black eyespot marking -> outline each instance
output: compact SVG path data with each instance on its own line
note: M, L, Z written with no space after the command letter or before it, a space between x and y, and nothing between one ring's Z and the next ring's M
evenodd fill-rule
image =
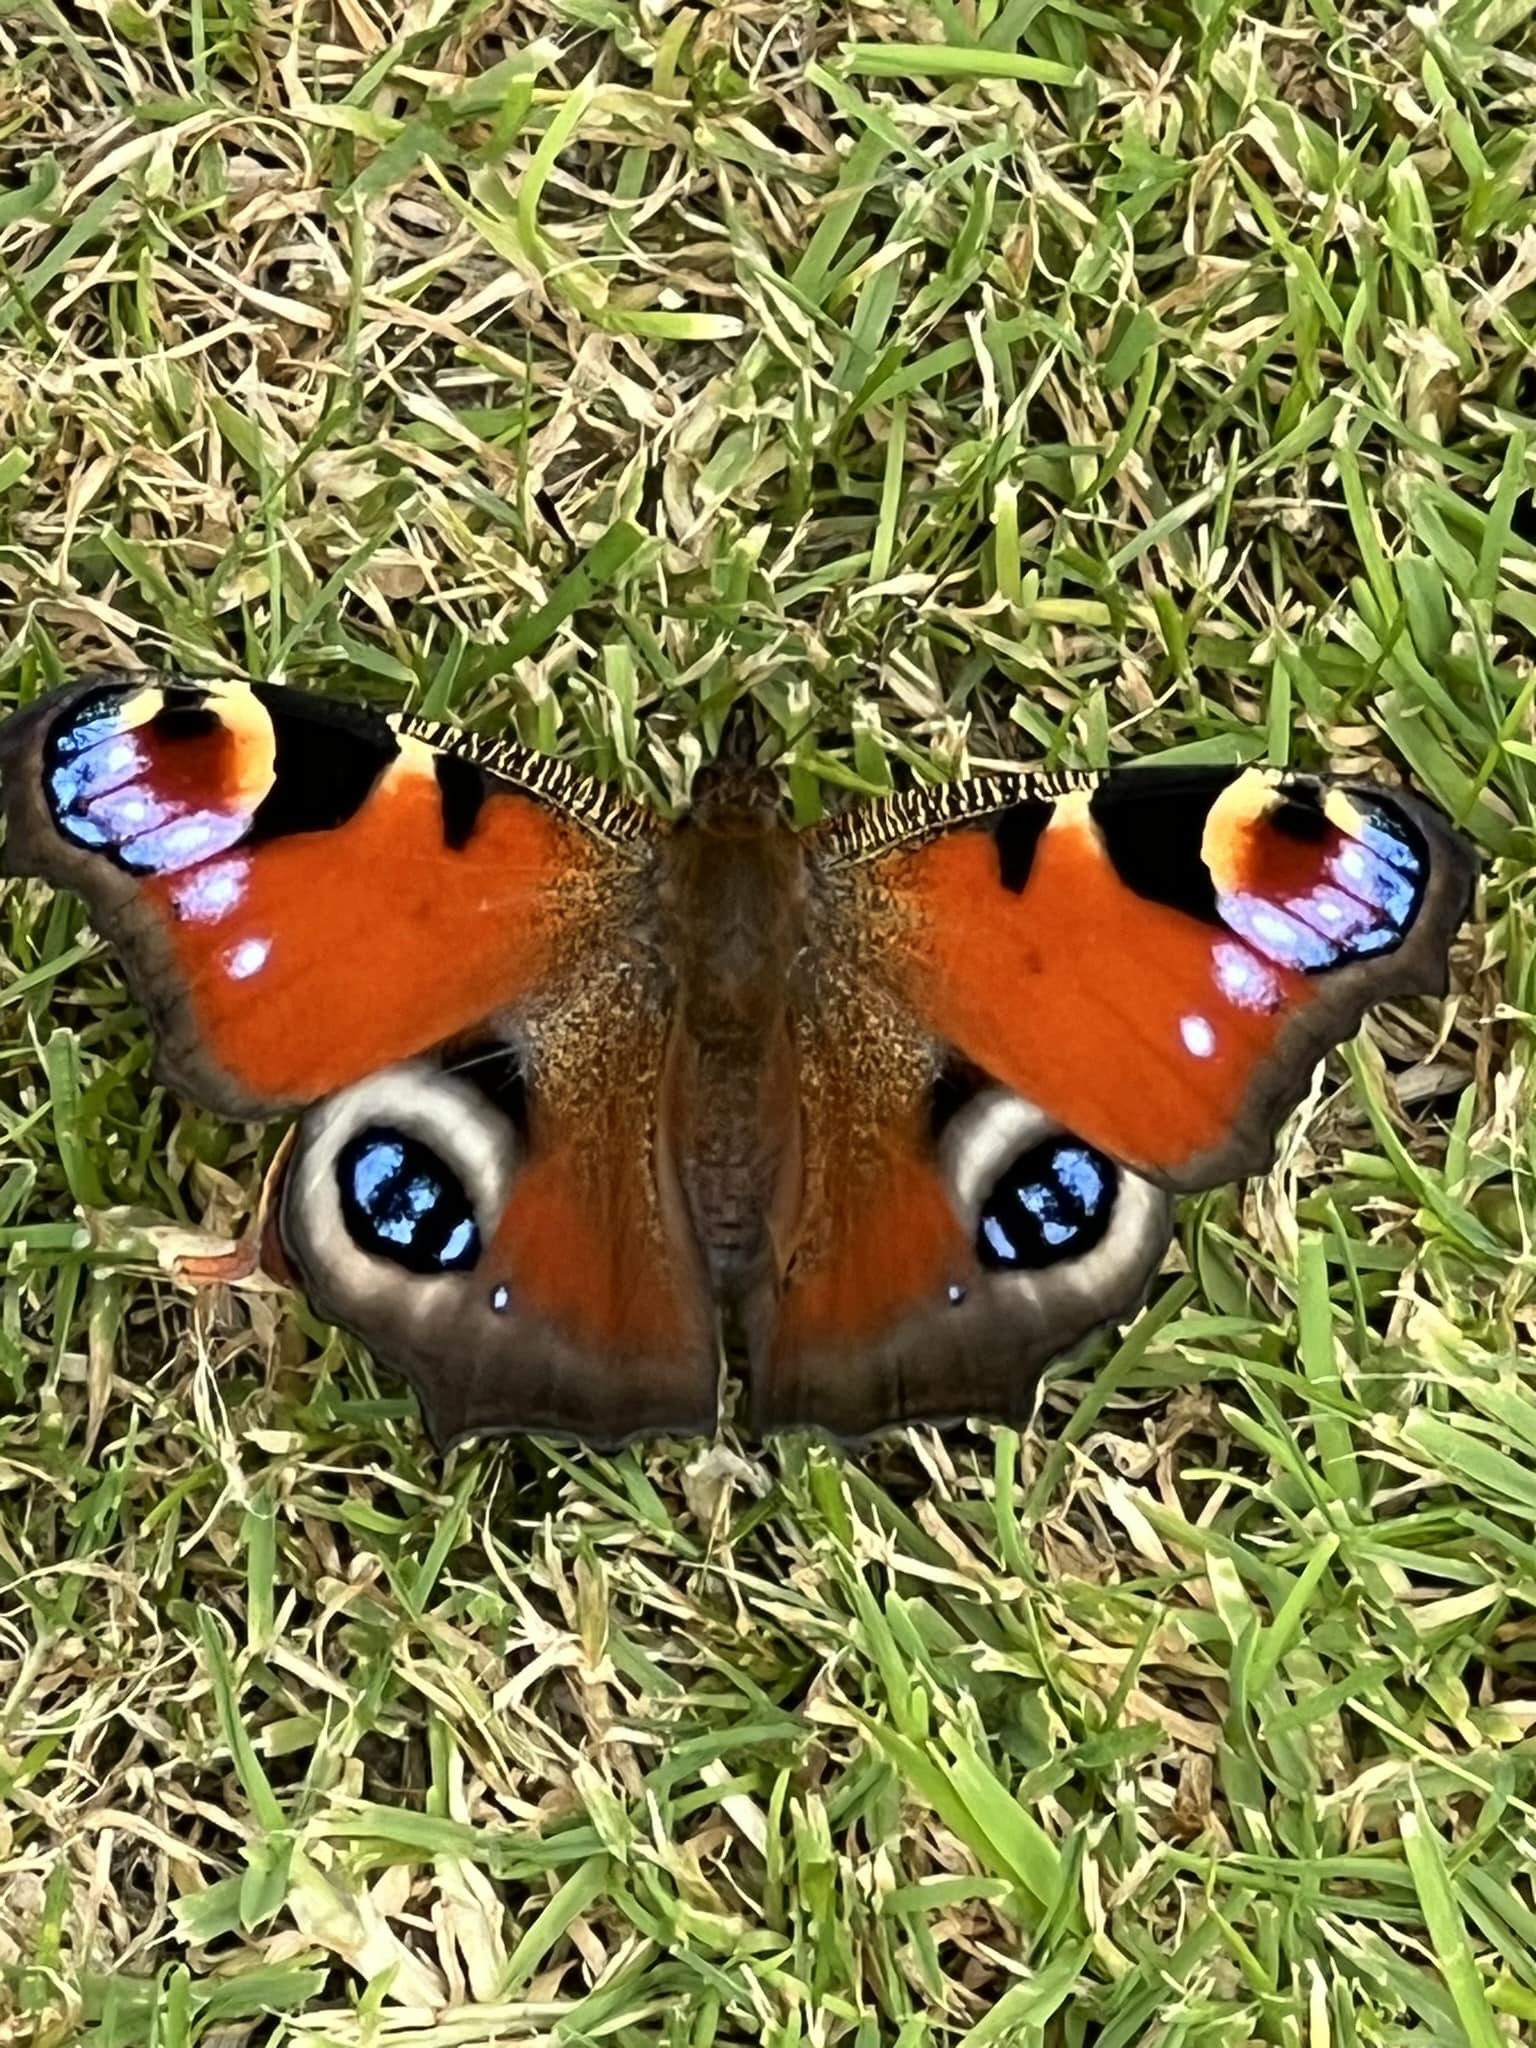
M134 873L176 873L237 845L341 825L358 810L399 748L385 719L367 709L257 685L252 693L271 717L275 744L275 780L253 815L248 817L221 785L221 755L178 763L177 748L205 745L230 727L217 693L193 685L164 685L154 715L132 726L124 722L124 708L141 693L117 684L90 691L58 715L43 750L44 787L55 823L66 838Z
M1212 880L1201 853L1204 828L1211 806L1242 770L1225 768L1131 769L1113 772L1096 788L1090 800L1090 813L1118 879L1141 898L1163 904L1212 924L1220 924Z
M57 718L49 731L42 752L43 780L50 812L60 831L79 846L112 851L111 831L90 821L86 807L96 795L125 781L138 770L138 750L131 740L114 747L121 730L117 712L119 693L105 690L90 692Z
M56 717L44 743L42 759L44 789L54 823L65 838L133 873L172 873L227 847L242 835L245 821L234 814L199 810L177 783L176 746L195 746L221 734L223 722L201 689L165 688L155 715L131 727L123 720L123 707L140 693L110 686L88 692ZM192 775L183 779L195 787L199 767L206 773L208 764L194 762Z
M222 730L223 722L215 711L209 707L202 693L182 690L166 690L164 707L151 722L151 729L155 739L176 742L204 740L214 737Z
M1283 789L1279 801L1267 812L1266 823L1287 837L1300 842L1315 844L1324 841L1332 828L1320 800L1320 792L1314 787L1295 785Z
M1428 843L1411 818L1386 802L1363 797L1355 799L1357 837L1347 839L1329 863L1330 889L1315 903L1289 906L1325 932L1337 959L1362 959L1393 951L1415 926L1424 903L1431 869Z
M55 719L43 746L43 768L56 822L103 790L119 786L138 771L138 750L133 731L124 730L120 714L125 692L106 687L83 696ZM170 739L201 737L219 729L217 715L202 708L200 699L160 711L148 729Z
M1378 958L1394 951L1417 925L1430 879L1430 849L1409 815L1384 798L1367 791L1345 791L1339 820L1328 817L1319 788L1303 783L1287 786L1278 804L1266 811L1264 823L1307 849L1299 866L1313 865L1312 879L1232 891L1222 899L1222 920L1243 942L1247 957L1229 955L1217 972L1225 996L1240 1006L1266 999L1266 963L1301 974L1325 974L1345 964Z
M481 1256L480 1236L468 1195L454 1170L428 1146L389 1125L371 1125L349 1141L337 1156L336 1173L342 1216L349 1235L361 1250L423 1276L472 1270Z
M998 849L999 877L1004 888L1014 894L1021 894L1029 879L1038 842L1053 814L1054 806L1046 800L1032 799L1012 805L998 816L991 829Z
M49 761L70 761L113 735L118 727L117 712L121 691L105 688L86 693L56 717L48 733L44 757Z
M448 1070L473 1086L508 1119L520 1139L526 1144L529 1130L529 1105L527 1080L522 1056L518 1047L499 1038L462 1044L454 1050Z
M1014 1160L989 1193L978 1220L976 1251L982 1267L1001 1272L1037 1271L1085 1255L1103 1240L1112 1220L1119 1183L1119 1171L1109 1158L1076 1139L1058 1134L1034 1146Z
M329 830L345 823L357 813L400 750L396 735L381 715L365 707L316 698L293 703L294 693L256 686L255 695L271 716L275 743L274 783L252 817L248 838L251 844L295 833Z
M484 773L473 761L458 755L443 753L436 756L435 771L440 793L444 841L451 851L463 850L473 834L479 813L487 794L487 785Z
M1379 800L1363 803L1363 834L1365 841L1378 856L1405 873L1420 874L1428 869L1430 858L1427 842L1415 823L1404 813Z

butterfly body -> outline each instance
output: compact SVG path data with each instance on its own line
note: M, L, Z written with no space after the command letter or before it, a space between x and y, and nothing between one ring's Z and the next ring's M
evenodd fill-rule
M715 790L661 843L659 889L673 994L670 1096L680 1161L700 1235L724 1271L750 1257L773 1197L786 1149L793 1143L793 1060L789 1021L794 979L805 942L805 880L802 848L760 789L728 787Z
M1044 1363L1142 1298L1170 1237L1173 1194L1262 1169L1315 1061L1376 1001L1445 987L1447 950L1473 886L1472 853L1427 804L1379 786L1231 768L983 778L855 809L807 833L791 829L775 777L735 754L699 772L689 813L672 823L526 750L280 688L102 676L68 686L0 728L7 867L76 889L116 947L159 1040L162 1078L217 1111L246 1118L300 1113L271 1207L278 1259L314 1303L411 1376L438 1440L509 1429L558 1431L601 1442L716 1426L722 1346L745 1359L751 1427L816 1426L853 1439L903 1420L1024 1415Z

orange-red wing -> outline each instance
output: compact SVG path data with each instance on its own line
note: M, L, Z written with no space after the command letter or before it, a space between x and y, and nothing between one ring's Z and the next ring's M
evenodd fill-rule
M452 753L438 751L369 710L273 687L93 678L57 693L0 728L0 772L10 873L38 873L83 895L97 924L121 950L129 983L157 1029L163 1077L186 1093L228 1114L266 1115L311 1102L373 1071L456 1036L535 989L632 857L633 849L576 824L541 798Z
M820 928L796 1020L802 1084L801 1200L781 1247L779 1282L748 1318L753 1424L760 1430L816 1426L847 1440L907 1422L983 1416L1020 1421L1030 1411L1041 1367L1101 1324L1128 1315L1144 1295L1168 1242L1172 1217L1167 1195L1103 1157L1026 1101L944 1055L905 1006L862 970L873 931L859 913L857 893L833 888L817 906Z
M1469 905L1475 867L1471 850L1427 804L1380 787L1250 771L1182 771L1130 769L1053 800L1025 797L983 820L852 865L891 980L933 1036L1108 1155L1175 1188L1200 1188L1265 1168L1281 1121L1324 1051L1350 1034L1373 1002L1446 988L1448 946Z
M840 1149L841 1132L828 1132L833 1142L821 1159L825 1180L820 1193L820 1229L814 1258L805 1255L785 1300L780 1331L789 1349L817 1352L875 1342L916 1305L942 1301L971 1280L974 1270L972 1249L946 1193L932 1151L914 1122L880 1133L857 1161Z
M346 1325L413 1380L435 1437L548 1429L610 1444L636 1434L707 1429L715 1417L714 1311L688 1217L656 1142L656 1107L670 1015L667 989L637 967L632 925L648 903L649 819L552 762L501 746L485 757L429 741L413 722L274 687L95 678L58 693L0 729L7 868L75 888L114 944L159 1036L161 1073L182 1091L228 1114L263 1115L310 1105L284 1155L270 1227L284 1267L322 1315Z

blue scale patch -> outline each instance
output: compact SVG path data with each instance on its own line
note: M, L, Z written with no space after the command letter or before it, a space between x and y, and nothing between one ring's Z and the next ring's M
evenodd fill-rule
M1075 1139L1057 1136L1040 1143L1015 1159L991 1190L978 1218L977 1255L983 1267L1005 1272L1040 1270L1085 1255L1103 1239L1111 1222L1120 1178L1112 1160Z
M48 738L44 767L45 783L51 811L60 829L79 844L93 848L111 844L111 833L106 823L87 816L87 806L133 782L144 772L145 762L134 732L121 729L114 699L93 695L81 701L67 722L61 719Z
M473 1270L481 1256L481 1239L468 1194L454 1170L426 1144L392 1127L375 1124L354 1137L338 1154L336 1172L343 1219L350 1236L360 1249L422 1276Z
M84 697L50 734L44 755L44 779L50 810L61 834L82 848L106 853L132 872L177 873L230 848L246 834L250 820L243 815L196 807L155 793L145 742L151 735L163 746L177 739L202 739L218 727L217 715L195 703L171 703L145 727L124 728L119 711L122 692L102 691Z
M1428 851L1410 822L1381 807L1362 808L1360 837L1345 837L1326 858L1324 878L1312 888L1280 901L1243 891L1222 894L1216 902L1221 920L1263 959L1279 967L1313 974L1394 950L1411 929L1419 913L1428 872Z

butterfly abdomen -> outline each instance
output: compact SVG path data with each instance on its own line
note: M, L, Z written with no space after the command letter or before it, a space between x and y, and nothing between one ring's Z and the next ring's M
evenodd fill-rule
M781 1188L794 1169L798 1132L795 1060L788 1015L788 990L804 940L803 854L798 840L773 814L757 804L728 805L717 797L706 813L680 828L665 847L660 895L664 950L674 979L675 1007L663 1110L663 1141L686 1197L693 1225L716 1285L728 1297L764 1271Z

